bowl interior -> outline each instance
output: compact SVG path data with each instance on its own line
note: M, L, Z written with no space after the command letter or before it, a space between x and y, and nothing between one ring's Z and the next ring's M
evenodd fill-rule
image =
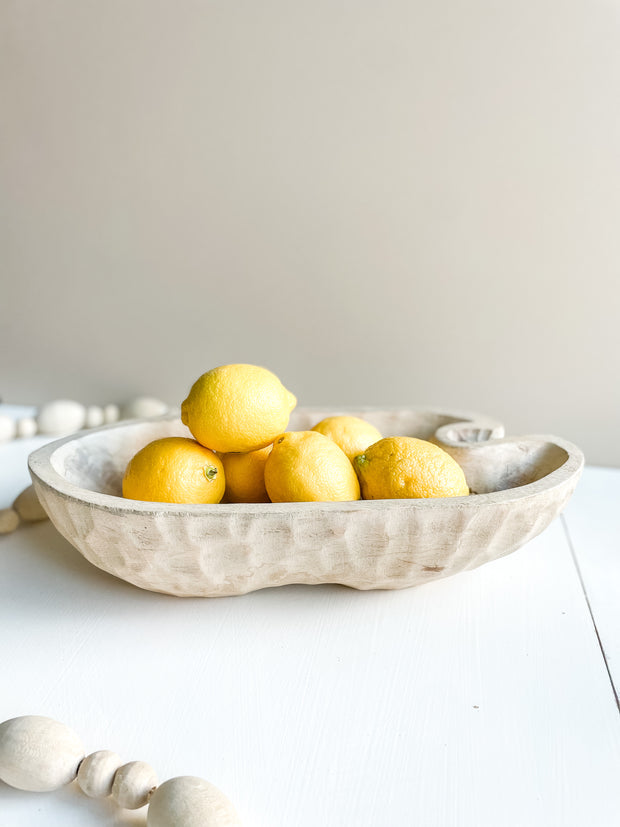
M463 469L471 492L477 494L485 494L518 488L540 480L562 467L569 460L569 453L562 447L543 438L531 437L524 437L484 443L455 451L448 446L444 446L455 458Z
M136 452L155 439L171 436L192 437L189 431L176 416L150 421L136 421L81 434L61 444L51 453L50 461L54 470L70 483L86 490L120 497L122 478L127 464ZM485 443L476 441L460 446L443 445L463 468L472 493L483 494L515 488L537 481L561 467L570 457L564 448L542 437L525 437L509 439L495 439ZM461 421L458 417L446 414L410 410L406 411L345 411L351 415L362 416L376 426L384 436L400 435L432 440L438 428ZM291 416L289 430L309 429L327 415L336 415L338 411L299 409Z
M133 422L90 433L86 432L77 438L68 441L61 445L51 454L50 462L54 470L62 477L74 485L92 491L122 497L122 480L126 466L132 457L142 448L153 440L174 436L191 437L190 432L179 419L148 422Z

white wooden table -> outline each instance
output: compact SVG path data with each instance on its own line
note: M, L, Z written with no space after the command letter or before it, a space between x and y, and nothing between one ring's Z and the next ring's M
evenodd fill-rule
M542 535L516 553L477 570L407 591L362 593L335 586L290 586L233 598L178 599L139 590L92 567L45 521L0 538L0 720L24 714L46 715L67 723L82 736L87 750L114 748L126 760L149 760L162 780L177 775L199 775L215 783L235 802L246 827L611 827L620 823L620 470L587 468L567 509ZM24 793L0 783L0 827L145 825L146 810L121 811L108 801L89 800L73 785L53 794ZM25 457L44 440L37 438L0 445L0 508L8 505L29 480Z

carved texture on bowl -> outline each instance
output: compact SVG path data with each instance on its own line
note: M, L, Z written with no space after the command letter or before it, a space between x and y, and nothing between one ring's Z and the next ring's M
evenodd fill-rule
M551 438L527 437L481 441L471 438L476 423L461 424L468 439L458 439L458 428L443 444L463 465L468 481L478 495L452 500L393 500L336 504L306 503L286 507L273 504L171 507L136 503L113 496L128 457L154 437L184 432L178 420L164 420L123 425L62 441L30 460L33 479L42 502L58 530L94 565L141 588L183 596L225 596L291 583L339 583L359 589L408 587L476 567L513 551L542 531L555 518L574 490L581 468L581 458ZM459 418L428 412L362 412L386 434L403 432L427 438ZM309 427L330 412L301 411L292 427ZM502 434L501 426L486 419L479 428ZM65 490L64 480L80 488ZM572 462L572 473L561 473Z

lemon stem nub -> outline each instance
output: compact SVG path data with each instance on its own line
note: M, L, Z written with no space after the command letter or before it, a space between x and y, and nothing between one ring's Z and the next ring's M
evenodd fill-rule
M214 480L217 475L218 470L215 466L209 465L205 465L203 468L203 472L205 476L209 481Z

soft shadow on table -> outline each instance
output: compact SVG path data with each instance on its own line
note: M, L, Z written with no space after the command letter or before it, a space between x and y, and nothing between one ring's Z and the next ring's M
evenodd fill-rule
M49 522L20 528L19 548L12 544L8 555L22 558L21 565L12 567L13 588L19 591L19 605L32 604L38 614L58 615L66 601L87 603L89 611L112 611L116 617L124 615L131 621L138 612L141 618L153 611L159 620L164 615L171 621L190 616L198 622L213 621L219 623L233 616L247 615L268 618L275 623L288 623L292 614L300 622L313 622L318 610L325 616L331 606L331 622L338 624L342 616L357 607L366 610L373 606L385 607L402 600L415 601L422 592L442 588L449 578L428 583L415 589L393 590L359 590L338 584L292 584L262 589L240 596L208 598L177 597L144 590L102 571L87 561ZM48 595L48 602L41 600L42 595Z
M29 580L41 579L47 584L59 578L70 580L82 589L91 589L98 592L139 595L145 592L97 568L87 561L54 527L49 521L23 526L18 529L19 537L13 541L14 545L7 554L19 556L22 571L27 571Z
M42 812L42 806L54 798L54 823L81 824L96 824L100 827L146 827L147 807L134 811L118 808L111 799L92 799L83 794L74 782L56 791L48 793L41 793L21 791L0 782L0 813L17 804L33 813L33 818L27 823L35 823L34 814Z
M140 589L99 569L86 560L48 521L21 527L12 537L11 545L4 555L4 560L10 567L7 572L7 587L12 579L14 590L19 590L20 604L31 601L41 613L41 594L50 592L75 593L93 600L113 601L116 608L131 611L137 606L158 606L159 610L174 611L176 606L194 604L201 607L200 614L221 613L224 606L232 601L238 602L251 601L256 607L277 602L283 610L293 602L299 611L315 607L318 595L328 600L365 601L376 599L377 595L397 594L390 591L361 591L337 584L306 585L294 584L260 590L242 596L214 598L181 598Z

